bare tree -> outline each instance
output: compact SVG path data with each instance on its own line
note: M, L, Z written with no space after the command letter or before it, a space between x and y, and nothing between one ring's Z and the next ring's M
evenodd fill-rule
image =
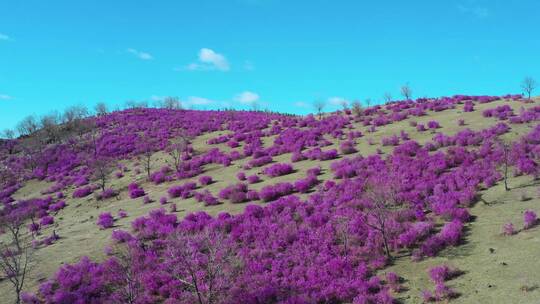
M81 137L89 132L91 132L96 129L96 121L93 119L83 119L79 121L78 122L75 129L76 133L79 137Z
M404 98L406 100L410 100L412 97L412 89L410 87L408 83L404 85L403 85L400 90L401 94Z
M347 261L348 259L350 243L350 220L348 217L342 216L337 216L336 219L335 229L336 233L335 234L337 238L343 247L343 253Z
M40 128L36 119L33 115L31 115L26 117L23 120L18 123L16 128L17 128L18 133L22 136L26 136L31 134L35 132Z
M108 271L113 271L115 276L120 279L116 291L122 298L122 303L127 303L132 304L137 303L137 300L142 293L144 288L141 280L138 262L138 257L136 254L138 248L132 248L133 244L120 243L113 246L114 266Z
M52 113L45 115L40 118L40 126L43 131L43 132L47 138L47 141L50 142L55 143L59 141L60 137L60 127L58 124L60 120L59 114L56 112L52 112Z
M63 121L65 131L70 132L76 132L80 131L81 123L89 114L88 110L85 106L81 105L73 106L66 108L62 116L62 123Z
M28 170L32 171L37 167L40 160L43 152L45 148L46 144L43 137L39 136L31 136L21 140L20 143L22 154L27 160L26 165L29 166Z
M88 116L88 110L85 106L81 105L75 105L77 106L72 106L65 109L62 117L63 123L68 124L70 124L78 120L80 120Z
M21 293L23 290L26 278L29 271L29 265L32 259L32 254L31 239L28 234L23 233L24 225L28 215L19 210L15 209L0 217L0 229L6 232L3 239L0 243L0 269L3 275L12 285L15 296L15 303L21 303Z
M178 97L170 97L172 96L164 98L162 106L163 108L171 110L177 110L181 109L181 103Z
M138 106L136 107L141 108L148 108L149 106L148 102L147 100L143 100L139 102L138 101Z
M2 135L1 136L6 139L8 139L10 140L15 138L15 132L13 130L9 129L4 129L6 130L2 131Z
M340 105L342 109L343 112L347 111L349 108L349 104L347 100L342 100L340 103Z
M392 97L391 93L387 92L385 92L383 97L386 103L388 103L392 101Z
M365 189L365 197L370 201L371 206L365 210L366 215L365 224L380 233L383 241L383 245L386 256L391 260L393 257L389 245L390 231L388 224L393 218L394 213L403 205L403 202L398 199L398 187L396 182L384 180L386 181L372 181L368 183Z
M142 155L143 159L144 166L147 174L147 178L150 179L151 171L152 157L156 150L157 142L152 135L146 133L140 136L137 142L137 152Z
M187 151L188 147L189 141L187 137L183 135L182 135L166 149L167 152L170 156L172 160L172 164L178 173L180 171L180 167L184 153Z
M362 116L363 111L361 102L357 100L354 100L352 104L352 111L355 116L358 117Z
M96 104L94 109L96 113L97 116L103 116L107 114L108 113L108 109L106 104L104 102L100 102Z
M252 111L258 111L260 110L259 103L256 101L254 101L250 103L250 107Z
M531 96L532 92L536 89L537 85L536 81L531 77L526 77L523 81L521 85L522 88L527 95L529 100L531 99Z
M90 162L91 166L93 179L96 180L98 185L102 191L105 191L109 178L113 171L115 167L114 162L111 158L103 156L99 156Z
M371 105L372 100L370 98L366 98L365 103L366 103L366 107L369 108Z
M227 292L241 270L241 266L239 258L233 242L229 241L223 232L206 230L191 234L187 232L179 231L172 234L167 241L165 262L170 266L170 272L177 281L178 279L185 291L190 291L193 295L191 299L184 299L192 303L195 302L201 304L211 304L226 303L231 299L227 299Z
M502 155L501 154L502 157L500 165L500 170L502 170L503 179L505 190L505 191L509 191L510 189L508 185L508 175L509 167L511 164L511 147L512 147L511 143L503 139L499 138L496 141L497 145L498 145Z
M5 162L0 161L0 188L3 188L9 184L12 183L17 180L17 176Z
M126 100L125 103L125 108L128 109L135 109L139 107L137 102L134 100Z
M315 110L319 117L319 119L322 119L322 113L325 106L326 105L324 101L320 100L316 100L313 104L313 106Z
M128 109L137 109L148 108L148 102L143 100L138 102L134 100L127 100L125 103L125 108Z

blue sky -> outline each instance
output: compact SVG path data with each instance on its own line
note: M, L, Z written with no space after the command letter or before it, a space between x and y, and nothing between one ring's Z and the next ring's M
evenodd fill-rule
M255 100L264 108L295 113L308 113L314 100L327 100L329 110L336 101L369 98L379 102L386 91L397 97L400 85L409 82L415 97L462 94L491 94L520 93L520 81L527 75L540 79L540 43L537 20L540 2L535 0L389 1L344 1L318 0L304 1L266 0L126 1L5 0L0 2L0 129L12 127L27 114L40 115L76 104L92 105L102 101L114 106L123 104L127 100L155 100L168 95L178 96L185 104L203 109L227 106L243 108Z

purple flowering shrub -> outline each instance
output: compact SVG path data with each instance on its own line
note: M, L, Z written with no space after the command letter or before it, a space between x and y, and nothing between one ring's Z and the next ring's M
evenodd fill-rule
M319 182L316 176L317 175L308 175L306 178L298 180L294 182L294 187L295 191L302 193L306 193L312 188L318 184Z
M91 194L94 190L95 189L91 186L87 186L85 187L77 188L73 193L73 197L76 198L82 198L87 196Z
M118 195L118 192L115 190L111 188L108 188L103 191L97 194L96 197L97 200L103 200L108 199L114 197Z
M291 183L287 183L285 182L283 183L278 183L274 185L270 185L263 187L259 193L259 197L264 201L266 202L273 201L283 196L285 196L293 193L294 191L294 187Z
M292 165L284 163L277 163L265 168L264 167L263 173L266 175L270 177L276 177L286 175L292 173L294 170L292 166Z
M529 229L536 225L538 221L538 220L537 216L535 212L531 210L526 210L524 213L523 217L524 225L524 229Z
M39 224L41 225L39 226L45 226L50 225L54 223L54 218L51 216L47 215L47 216L42 217Z
M456 269L450 267L446 265L441 265L433 267L428 270L429 275L435 286L434 292L427 290L422 291L422 295L425 302L437 302L445 300L450 300L460 295L457 292L446 285L445 282L452 279L457 276L461 275L463 273Z
M114 219L110 212L106 212L105 213L101 213L98 217L98 219L96 223L102 229L107 229L113 227L114 223Z
M179 197L183 199L186 199L192 196L193 192L197 187L196 188L196 183L192 182L188 182L182 185L174 186L168 189L168 193L170 198L177 198Z
M510 236L516 234L516 231L513 224L509 222L510 223L505 223L503 226L502 233L505 235Z
M498 106L495 108L487 109L482 112L483 117L495 117L499 119L500 120L506 120L510 117L515 115L514 114L513 110L510 106L506 104L507 105Z
M340 143L339 149L341 153L342 154L346 155L347 154L352 154L357 152L358 151L355 146L356 146L356 144L355 142L351 140L347 140Z
M245 172L238 172L236 176L238 180L243 181L247 180L246 179L246 175Z
M211 176L200 176L198 180L201 185L205 186L210 184L214 181L213 180Z
M229 200L233 203L241 203L247 200L248 186L244 183L237 183L239 184L232 185L225 188L221 190L220 191L218 197L224 200Z
M431 129L436 129L441 128L439 123L436 121L429 121L427 124L428 128Z
M132 183L128 185L128 190L129 196L132 200L133 199L144 196L146 194L144 190L136 183Z
M247 180L249 184L254 184L260 182L260 179L258 175L251 175L247 177Z
M209 206L218 205L219 203L218 199L211 194L210 191L206 190L202 191L204 192L196 192L194 191L193 193L195 200L199 202L203 202L205 205L205 206Z
M383 137L381 140L381 144L384 146L395 146L399 145L399 141L400 141L399 137L397 135L393 135L389 137Z

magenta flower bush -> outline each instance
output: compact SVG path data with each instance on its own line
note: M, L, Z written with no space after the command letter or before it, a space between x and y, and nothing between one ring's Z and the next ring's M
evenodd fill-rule
M245 172L238 172L236 176L237 176L237 179L241 181L245 181L246 180L246 176Z
M174 186L173 186L167 190L170 198L175 198L179 197L183 199L186 199L192 196L193 192L197 187L196 188L196 183L192 182L188 182L182 185Z
M440 128L440 124L436 121L429 121L427 124L428 128L431 129L436 129Z
M389 137L383 137L381 140L381 144L384 146L396 146L398 145L400 140L398 136L397 135L393 135Z
M213 181L212 177L210 176L203 176L199 177L199 183L204 186L211 184Z
M467 101L464 106L464 112L473 112L474 110L474 105L472 101Z
M219 203L218 199L211 194L210 191L206 190L202 192L193 192L195 200L197 200L198 202L202 202L206 205L204 206L209 206L218 205Z
M57 212L61 210L67 206L66 202L63 200L61 200L55 203L50 204L48 210L50 212Z
M113 227L114 223L114 219L110 212L106 212L105 213L101 213L98 217L98 219L96 223L102 229L107 229Z
M273 160L271 156L266 155L258 158L255 158L247 162L244 167L246 169L250 169L256 167L261 167L272 162Z
M524 229L529 229L536 225L538 221L538 220L537 216L535 212L531 210L526 210L524 213L523 219L524 223Z
M219 192L219 198L223 199L224 200L229 200L233 203L241 203L247 200L248 199L247 195L248 189L247 185L244 183L240 183L226 187Z
M144 190L136 183L132 183L128 185L128 190L129 196L132 200L133 199L144 196L146 194Z
M115 190L111 188L108 188L103 191L97 194L97 200L103 200L108 199L114 197L118 195L118 192Z
M316 176L314 175L308 175L306 178L298 180L294 182L294 188L296 192L305 193L306 193L315 186L319 183Z
M263 171L264 174L270 177L276 177L289 174L293 172L294 170L292 166L292 165L284 163L277 163L265 168Z
M288 183L278 183L276 184L263 187L259 193L259 197L264 201L267 202L275 200L283 196L284 196L288 195L294 192L294 187L292 184Z
M291 157L291 162L293 162L293 163L305 160L307 158L300 152L294 152Z
M427 290L422 291L422 295L425 302L436 302L445 300L449 300L458 296L459 294L454 290L449 287L444 282L462 274L461 271L451 268L446 265L439 265L441 266L436 266L429 269L429 273L431 280L435 283L435 288L434 292Z
M510 117L515 115L514 114L513 109L508 105L501 105L503 106L498 106L495 108L487 109L482 112L483 117L495 117L499 119L500 120L506 120Z
M41 225L39 226L46 226L50 225L54 223L54 217L48 215L43 217L42 217L39 224Z
M505 223L503 226L502 233L505 235L510 236L516 234L516 231L513 224L509 222L510 223Z
M253 184L257 183L261 181L258 175L251 175L247 177L247 180L249 184Z
M352 154L357 152L356 145L356 143L355 142L351 140L349 140L341 142L339 147L341 154Z
M81 198L85 197L89 195L94 191L93 187L89 186L87 186L85 187L77 188L73 193L73 197L76 198Z

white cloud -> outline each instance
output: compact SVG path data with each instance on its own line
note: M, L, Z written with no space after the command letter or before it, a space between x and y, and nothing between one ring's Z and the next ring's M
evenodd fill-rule
M197 106L208 105L212 104L217 103L216 101L202 97L194 96L189 96L184 103L185 103L190 106Z
M256 93L248 91L245 91L235 96L234 100L241 103L246 104L252 104L256 102L260 99L260 96Z
M332 97L328 98L328 103L334 106L340 106L344 103L348 105L350 103L347 99L340 97Z
M198 57L198 62L189 64L183 69L176 68L175 70L203 71L209 70L213 70L226 71L230 70L230 66L228 61L224 55L218 53L211 49L206 48L202 48L199 52Z
M146 52L144 52L131 48L130 48L126 51L134 55L140 59L143 60L150 60L154 59L152 55Z
M465 14L469 14L475 17L480 19L488 17L490 13L489 9L485 7L475 6L458 5L457 8L461 13Z
M308 105L307 103L302 101L297 101L299 102L295 102L294 104L296 107L300 107L305 108L309 107L309 103Z
M9 100L13 99L13 97L9 95L5 94L0 94L0 100Z
M166 97L167 96L163 96L153 95L149 98L153 101L161 101L165 99Z

